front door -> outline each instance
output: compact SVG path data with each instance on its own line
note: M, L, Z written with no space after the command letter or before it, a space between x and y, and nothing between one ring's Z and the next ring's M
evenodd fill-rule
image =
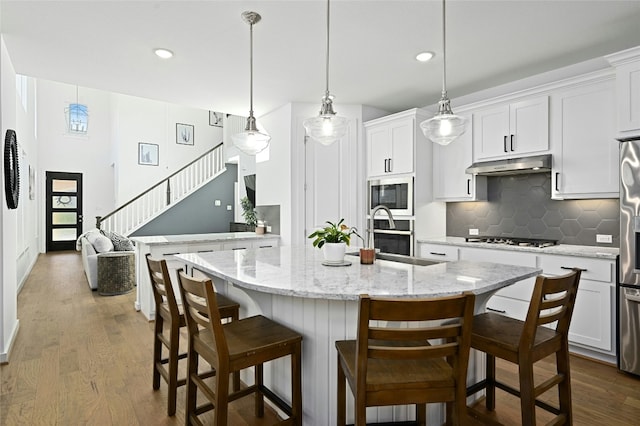
M46 251L73 250L76 246L76 240L82 232L82 173L52 172L46 171Z

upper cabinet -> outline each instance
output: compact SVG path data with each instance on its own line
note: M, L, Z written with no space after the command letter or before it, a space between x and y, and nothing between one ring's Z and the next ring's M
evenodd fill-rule
M368 178L404 174L414 173L414 159L416 139L424 139L418 126L421 121L427 118L425 113L417 109L407 111L369 121L364 123L366 139L367 157L367 174Z
M537 154L549 151L549 103L547 95L506 104L502 104L477 110L473 115L474 161L483 160L525 156L531 154Z
M579 198L617 198L619 194L619 175L618 170L619 144L615 137L615 99L613 73L609 71L597 73L582 81L578 81L575 85L556 92L552 94L551 109L552 124L551 136L554 149L554 157L552 173L552 199Z
M617 137L622 138L640 137L640 46L606 56L606 59L615 67L616 73L617 120Z
M473 116L469 114L459 114L468 120L466 132L448 145L444 146L433 144L433 165L434 199L440 201L465 201L486 200L487 192L487 180L485 176L477 176L466 174L465 170L472 164L473 140Z

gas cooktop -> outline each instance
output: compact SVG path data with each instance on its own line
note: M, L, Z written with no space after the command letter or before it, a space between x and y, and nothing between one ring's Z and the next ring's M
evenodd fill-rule
M475 242L517 246L542 248L557 245L558 241L557 240L524 238L504 236L469 236L464 238L466 242Z

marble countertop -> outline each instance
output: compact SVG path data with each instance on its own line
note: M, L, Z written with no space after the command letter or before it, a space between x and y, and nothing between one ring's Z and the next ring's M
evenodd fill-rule
M417 238L416 243L424 243L446 245L451 245L465 247L485 248L501 250L531 252L539 254L545 254L573 256L599 258L615 260L619 253L619 249L614 247L571 245L561 244L544 248L526 247L474 242L466 242L464 237L443 237L441 238Z
M359 257L346 255L344 259L352 263L348 266L324 266L321 250L311 247L300 247L285 246L281 247L198 253L187 253L174 256L190 266L244 288L262 292L296 297L341 300L357 300L359 295L364 293L374 296L413 297L436 297L470 291L476 294L487 293L541 273L542 269L481 262L462 261L439 263L428 266L418 266L376 259L373 265L363 265L359 263Z
M219 242L232 241L251 240L269 238L279 238L279 235L275 234L257 234L254 232L231 232L227 233L190 234L169 235L165 236L145 236L131 237L130 239L137 243L152 245L165 245L178 243L182 244L221 241Z

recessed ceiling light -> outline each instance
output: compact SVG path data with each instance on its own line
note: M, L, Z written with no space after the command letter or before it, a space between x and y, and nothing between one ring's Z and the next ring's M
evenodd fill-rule
M171 58L173 56L173 52L167 49L159 48L157 49L155 49L154 52L158 57L165 59Z
M432 59L435 55L435 53L428 51L424 52L422 52L416 55L416 60L417 60L421 62L426 62Z

